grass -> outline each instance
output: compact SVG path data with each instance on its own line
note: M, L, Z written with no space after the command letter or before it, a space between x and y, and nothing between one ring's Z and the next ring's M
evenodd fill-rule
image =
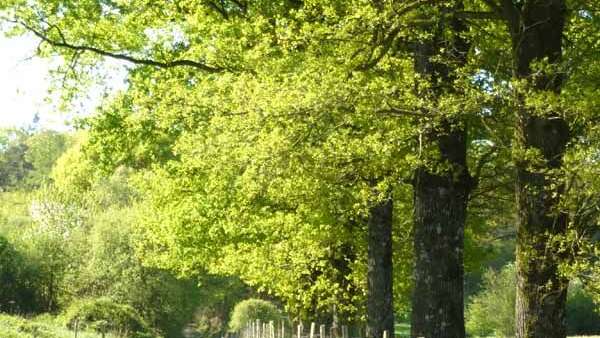
M410 324L408 323L396 323L395 326L395 337L397 338L401 338L410 337ZM600 338L600 336L599 336L593 335L595 336L569 336L569 338Z
M58 318L46 315L33 318L26 318L15 316L0 314L0 326L1 338L74 338L74 332L67 329ZM84 331L78 333L78 338L101 338L101 335L90 331ZM115 336L108 334L104 338L116 338Z
M410 324L408 323L396 323L395 326L395 337L402 337L402 338L411 336L410 335Z

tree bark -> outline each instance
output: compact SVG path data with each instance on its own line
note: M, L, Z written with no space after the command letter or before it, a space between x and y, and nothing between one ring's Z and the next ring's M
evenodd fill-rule
M463 266L464 230L468 196L470 191L471 181L466 169L466 134L464 130L455 130L438 142L442 145L453 145L453 148L447 148L445 156L456 169L444 175L433 174L426 168L421 168L415 173L414 194L414 215L415 283L413 296L411 337L465 337L464 318L463 284L464 274Z
M414 288L412 305L411 336L432 338L439 337L465 337L463 287L464 274L463 265L464 231L469 194L472 188L472 180L467 168L467 132L464 124L450 117L440 117L440 121L424 138L425 147L436 150L439 155L426 159L430 164L417 169L414 175L413 191L414 197L414 243L415 255ZM455 78L452 67L459 67L465 64L469 46L460 33L465 31L466 27L459 19L443 17L439 20L447 20L434 29L434 36L431 40L420 43L415 54L415 71L431 81L435 100L445 92L453 92ZM452 8L442 8L442 11L458 10L462 8L462 3L458 0ZM441 63L434 61L437 56L445 58L447 62Z
M550 188L555 179L548 170L559 169L562 164L562 159L570 137L570 131L567 123L557 111L541 116L529 109L521 108L517 115L517 146L525 150L533 150L540 154L542 161L532 161L528 159L517 159L517 186L516 190L518 206L516 332L517 337L566 337L566 319L565 306L568 281L557 272L561 256L550 243L550 238L564 233L567 226L567 216L556 208L564 188L560 183L556 188ZM542 1L526 1L521 8L513 7L511 11L518 11L518 26L511 27L515 60L515 77L528 81L530 88L560 94L563 78L555 72L533 72L531 63L545 59L551 64L557 64L561 61L563 32L566 14L566 6L564 0L544 0Z
M392 287L393 283L392 256L392 228L393 202L390 195L386 200L378 203L370 209L370 213L368 221L368 288L367 311L367 325L368 337L373 338L382 338L384 330L388 332L388 337L393 337L394 329L393 291Z

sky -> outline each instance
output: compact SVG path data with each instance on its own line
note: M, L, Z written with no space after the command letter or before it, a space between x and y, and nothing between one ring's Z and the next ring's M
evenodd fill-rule
M40 126L47 129L64 130L70 129L69 122L73 117L82 116L93 113L96 106L100 103L100 99L105 88L95 88L88 93L89 98L80 103L77 112L61 113L56 108L58 100L56 94L50 95L49 90L51 81L49 72L57 60L44 59L35 57L35 53L39 40L33 36L28 35L12 38L7 38L0 33L0 83L0 127L25 127L31 124L38 113ZM125 73L123 65L113 65L121 68L108 86L108 92L124 88L124 79Z

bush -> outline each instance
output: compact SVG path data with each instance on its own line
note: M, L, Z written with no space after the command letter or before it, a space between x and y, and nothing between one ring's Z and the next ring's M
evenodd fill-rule
M512 263L507 265L499 272L492 270L488 271L484 276L482 291L471 298L466 311L466 328L469 335L474 336L492 336L509 337L514 336L514 327L516 288L516 272L515 267ZM585 293L580 283L576 281L570 283L567 301L567 331L569 335L587 335L600 333L600 316L596 311L596 307L591 297Z
M229 327L230 331L238 331L242 329L250 322L257 320L264 322L281 320L283 317L282 313L273 303L260 299L247 299L236 304L232 312Z
M116 303L110 299L106 298L99 298L80 301L73 304L68 308L65 314L65 324L69 329L73 329L77 326L81 329L89 328L99 332L110 332L125 337L155 337L151 329L135 311L132 307Z

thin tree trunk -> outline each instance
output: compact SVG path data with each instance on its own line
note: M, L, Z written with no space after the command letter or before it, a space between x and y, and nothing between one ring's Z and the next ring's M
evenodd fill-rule
M391 196L385 200L377 204L371 208L368 223L368 286L367 309L367 330L370 338L383 338L383 331L388 331L388 338L394 331L393 291L392 290L393 281L392 260L392 226L393 202Z
M524 108L518 112L517 127L517 145L525 151L533 150L541 155L542 161L535 161L518 159L517 192L518 213L516 331L517 337L566 337L566 327L565 306L568 281L559 275L558 270L561 255L550 245L550 238L564 233L567 226L567 216L556 209L564 187L560 184L555 188L550 188L555 180L548 170L559 169L570 135L568 124L558 112L542 116L536 116L534 112ZM511 28L515 58L515 73L517 78L528 80L531 87L536 90L544 90L559 94L562 86L562 76L549 73L535 74L531 67L533 62L546 58L550 64L556 64L560 62L562 54L562 42L566 13L566 6L564 0L526 1L521 9L509 8L519 18L518 25Z
M417 169L414 175L413 191L414 197L414 243L415 255L414 288L412 304L411 336L432 338L441 337L461 338L465 336L463 288L464 273L463 266L464 231L469 194L472 188L472 180L469 174L466 161L467 153L467 134L465 125L453 119L440 117L440 121L436 121L436 126L425 135L423 141L426 148L435 150L439 155L426 159L430 164ZM415 57L415 70L432 83L434 96L453 89L455 76L449 65L431 61L437 56L452 59L454 65L461 66L465 64L469 45L459 36L466 28L457 18L449 19L440 18L449 21L441 22L434 30L434 37L429 41L422 42L417 49ZM453 10L462 9L462 3L457 1ZM451 38L444 32L450 32Z

